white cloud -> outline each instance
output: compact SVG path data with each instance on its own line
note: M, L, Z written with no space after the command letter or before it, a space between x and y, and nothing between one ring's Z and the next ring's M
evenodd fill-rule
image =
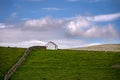
M6 25L4 23L0 23L0 29L5 28L6 28Z
M80 16L76 17L72 20L69 22L68 23L66 26L67 26L68 33L69 31L71 35L74 35L77 31L78 30L82 32L80 33L83 33L82 30L88 28L89 28L90 24L91 25L89 21L88 21L84 18Z
M60 49L64 49L68 48L81 46L85 44L86 42L82 40L71 39L63 38L65 39L55 40L51 40L53 41L57 44Z
M38 19L34 19L26 20L25 24L25 28L33 30L45 30L53 28L58 28L62 26L63 22L63 20L59 19L56 20L49 17L44 17L46 18Z
M3 42L1 43L0 41L0 46L4 46L9 47L7 46L16 47L20 47L27 48L33 46L45 46L47 44L45 42L36 40L31 40L29 41L17 42L11 42L13 43L9 42L5 43Z
M13 25L11 25L3 23L0 23L0 29L9 28L11 27L12 29Z
M87 17L88 20L92 21L103 22L108 21L112 21L118 19L120 19L120 13L115 13L113 14L108 14L95 16L91 17Z
M114 26L109 24L105 26L98 26L92 22L83 17L78 17L80 16L76 17L74 18L76 19L74 19L67 23L69 24L65 25L68 27L66 27L67 29L67 33L68 31L69 35L74 36L84 37L89 38L115 38L119 36L117 32L114 28Z
M0 32L0 42L6 42L13 41L14 42L20 40L20 39L23 35L21 30L20 29L16 29L12 28L14 29L10 28L3 28L5 29L1 29Z
M53 11L63 10L64 9L56 8L41 8L42 10Z
M84 31L84 35L82 36L86 37L97 38L117 38L119 36L116 30L115 30L113 25L107 24L109 25L103 26L92 26L87 30Z

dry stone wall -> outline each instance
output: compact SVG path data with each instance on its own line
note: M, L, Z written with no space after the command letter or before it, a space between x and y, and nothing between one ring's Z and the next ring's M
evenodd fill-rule
M16 70L22 63L26 58L32 49L38 48L36 49L40 48L38 49L46 49L46 47L44 46L33 46L29 48L27 48L27 49L22 56L15 65L12 66L12 69L11 67L5 76L4 75L4 80L9 80L9 79Z

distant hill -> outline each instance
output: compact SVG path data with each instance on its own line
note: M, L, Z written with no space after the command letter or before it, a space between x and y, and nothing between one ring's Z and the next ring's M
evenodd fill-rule
M103 44L99 45L96 45L83 47L72 48L71 50L86 50L99 51L119 51L120 53L120 44Z

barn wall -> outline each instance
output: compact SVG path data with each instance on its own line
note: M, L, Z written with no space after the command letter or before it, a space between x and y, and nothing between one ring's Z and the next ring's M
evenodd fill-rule
M52 44L53 43L48 43L46 46L47 49L56 50L57 50L56 45Z

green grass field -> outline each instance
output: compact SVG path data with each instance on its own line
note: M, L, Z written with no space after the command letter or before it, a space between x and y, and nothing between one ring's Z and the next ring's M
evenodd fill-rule
M63 50L59 50L55 51L51 50L41 50L36 49L32 50L27 58L23 63L17 70L13 75L10 80L120 80L120 69L116 69L110 67L115 64L120 64L120 53L118 52L113 52L95 51L81 51Z
M25 49L19 48L12 48L4 47L0 47L0 80L4 80L3 79L4 76L10 68L15 64L22 55L24 53Z

